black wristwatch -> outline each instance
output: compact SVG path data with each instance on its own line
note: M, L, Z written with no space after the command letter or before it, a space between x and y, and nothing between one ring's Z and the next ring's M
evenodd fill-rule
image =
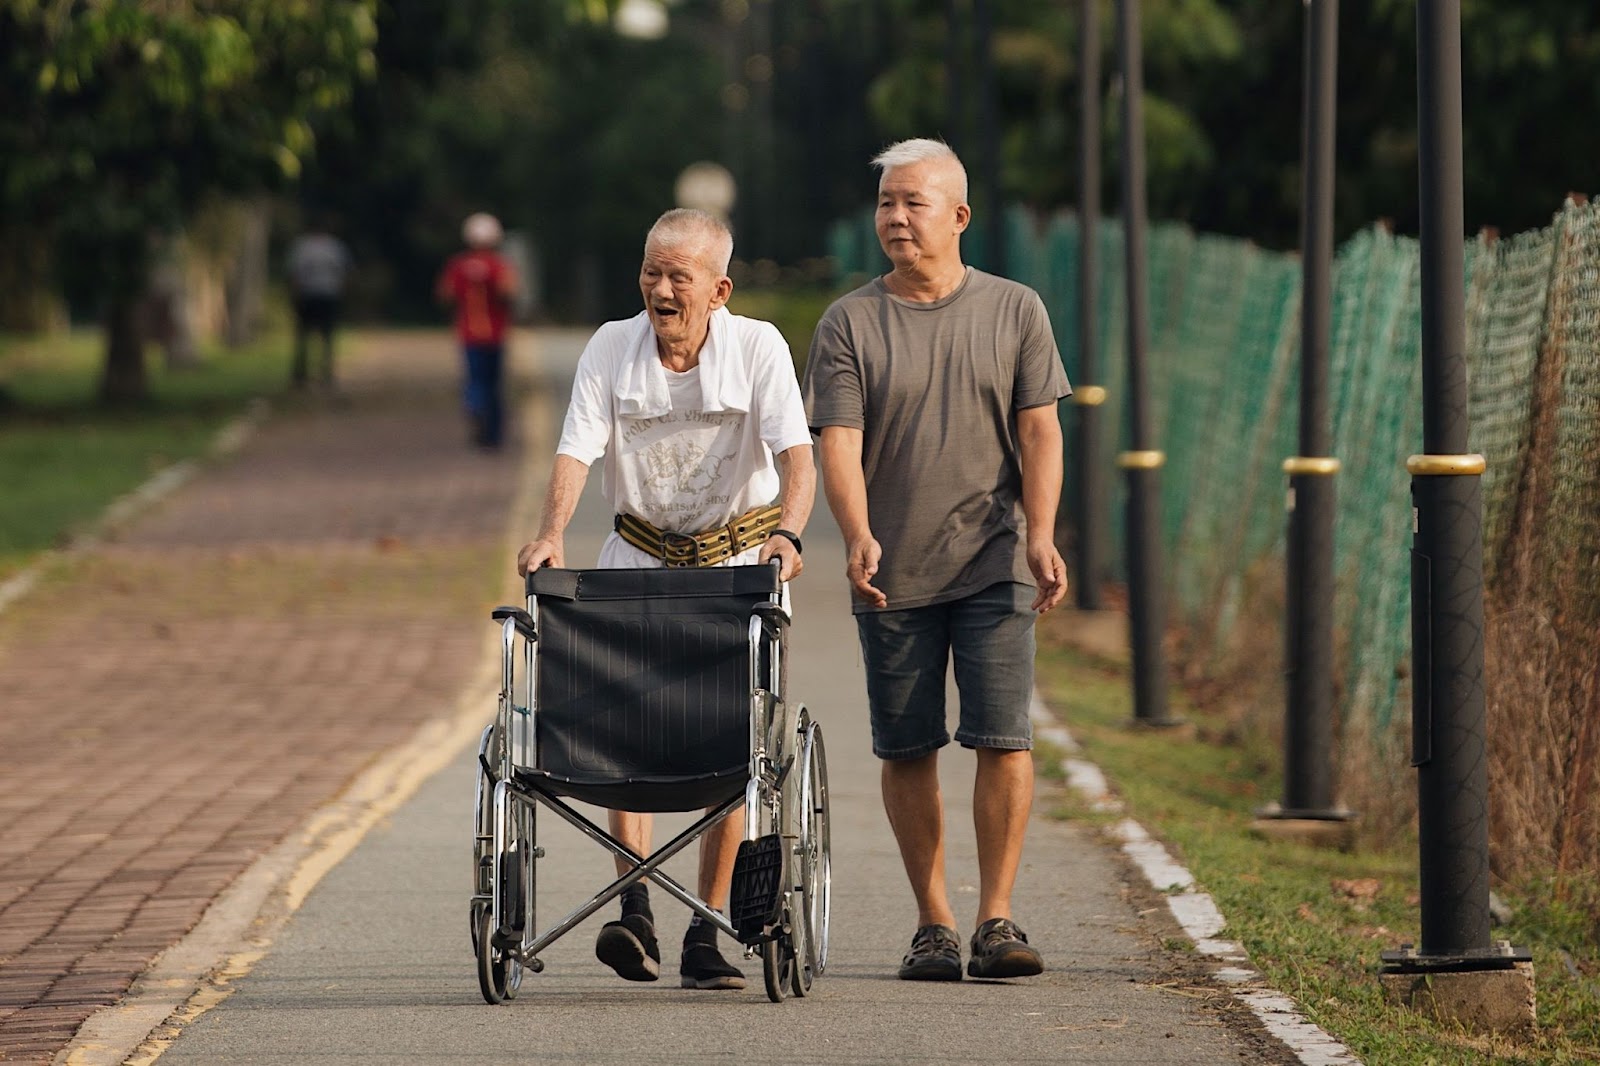
M786 529L778 528L771 531L770 536L781 537L791 542L797 554L803 554L803 549L801 541L798 535Z

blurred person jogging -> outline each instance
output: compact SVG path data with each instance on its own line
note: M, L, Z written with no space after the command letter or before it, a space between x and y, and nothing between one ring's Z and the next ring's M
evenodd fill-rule
M475 213L465 220L461 234L468 249L451 257L439 276L435 292L442 303L454 306L454 328L465 362L464 404L471 426L472 443L485 449L497 449L502 442L503 420L502 386L505 338L509 323L510 308L520 283L513 265L497 251L504 236L500 222L491 214Z
M312 332L320 335L322 356L320 379L325 387L332 387L334 376L334 339L345 283L352 265L352 257L345 244L329 232L326 225L317 223L292 241L287 254L287 270L295 319L295 330L291 383L297 389L307 386L309 375L309 343Z

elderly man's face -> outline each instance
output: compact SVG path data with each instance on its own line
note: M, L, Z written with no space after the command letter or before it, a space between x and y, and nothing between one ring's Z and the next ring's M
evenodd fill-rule
M640 273L640 286L649 318L657 338L669 346L698 346L705 338L711 313L724 305L731 294L732 281L708 264L709 254L704 242L689 240L666 248L653 241L647 243Z
M958 259L959 237L970 220L970 208L960 200L960 173L951 162L931 160L890 169L881 178L874 226L883 250L897 269L912 269L924 260L939 261Z

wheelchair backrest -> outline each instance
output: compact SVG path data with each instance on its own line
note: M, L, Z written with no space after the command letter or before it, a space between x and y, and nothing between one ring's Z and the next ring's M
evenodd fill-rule
M538 570L528 575L527 590L536 600L538 634L537 713L538 769L558 779L594 784L736 775L747 769L750 752L750 656L748 635L752 609L779 593L777 569L769 565L690 569Z

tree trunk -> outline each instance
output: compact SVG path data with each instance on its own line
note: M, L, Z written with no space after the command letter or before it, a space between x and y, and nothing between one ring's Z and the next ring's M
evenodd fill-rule
M174 235L165 238L157 263L152 271L144 301L144 336L159 343L165 353L165 365L168 370L191 369L200 365L191 319L187 287L186 269L189 252L180 236Z
M255 339L263 319L270 271L269 250L271 203L264 197L243 205L239 211L240 231L236 254L227 278L227 320L225 341L229 347L238 347L249 343Z
M139 300L127 294L117 294L110 302L105 321L106 351L100 390L100 400L107 405L128 406L145 402L149 394L145 364L143 339L139 324Z
M40 332L64 329L67 323L64 304L51 283L54 277L49 244L41 237L24 229L8 228L0 238L0 329L22 332Z

